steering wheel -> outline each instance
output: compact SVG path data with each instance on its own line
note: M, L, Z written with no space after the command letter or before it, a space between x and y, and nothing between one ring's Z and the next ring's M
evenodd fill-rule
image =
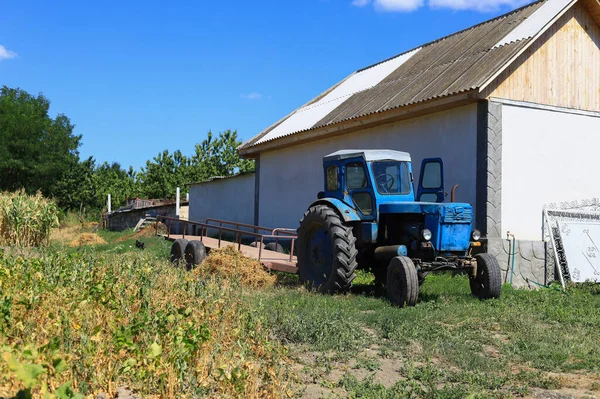
M395 183L395 179L393 175L385 173L384 173L377 176L376 175L376 180L380 187L386 191L388 194Z

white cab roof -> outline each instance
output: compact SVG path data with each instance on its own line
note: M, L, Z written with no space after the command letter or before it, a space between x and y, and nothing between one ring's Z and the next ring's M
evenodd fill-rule
M325 156L323 160L328 161L352 158L363 157L367 162L381 160L390 160L410 162L411 158L409 153L392 150L341 150Z

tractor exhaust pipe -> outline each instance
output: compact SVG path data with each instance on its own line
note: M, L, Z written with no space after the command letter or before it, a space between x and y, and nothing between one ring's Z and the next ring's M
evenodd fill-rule
M406 246L402 245L392 245L388 246L384 246L376 248L374 252L374 256L376 260L382 261L389 260L395 257L400 256L407 256L407 250Z
M451 201L452 203L456 202L455 199L455 195L456 191L459 186L457 183L456 186L455 184L451 191Z

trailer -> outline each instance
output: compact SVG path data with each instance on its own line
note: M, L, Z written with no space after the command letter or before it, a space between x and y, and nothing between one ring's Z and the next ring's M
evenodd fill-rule
M164 223L167 231L164 238L174 243L171 250L171 262L176 263L185 258L186 267L191 268L201 263L209 250L233 245L244 255L257 260L266 268L270 270L297 274L297 260L294 254L297 237L296 230L284 228L271 228L211 218L201 221L184 220L177 218L162 216L158 216L157 221ZM176 226L182 234L171 234L172 228ZM281 244L289 245L289 253L285 253ZM158 222L156 228L156 234L159 235Z

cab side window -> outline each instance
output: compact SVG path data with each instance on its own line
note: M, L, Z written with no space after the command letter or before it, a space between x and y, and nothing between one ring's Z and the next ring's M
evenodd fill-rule
M362 163L358 162L351 162L346 165L346 182L347 188L351 190L356 189L367 188L367 183L366 174Z
M335 165L331 165L327 167L326 172L326 186L328 191L337 191L339 187L338 174L338 167Z

